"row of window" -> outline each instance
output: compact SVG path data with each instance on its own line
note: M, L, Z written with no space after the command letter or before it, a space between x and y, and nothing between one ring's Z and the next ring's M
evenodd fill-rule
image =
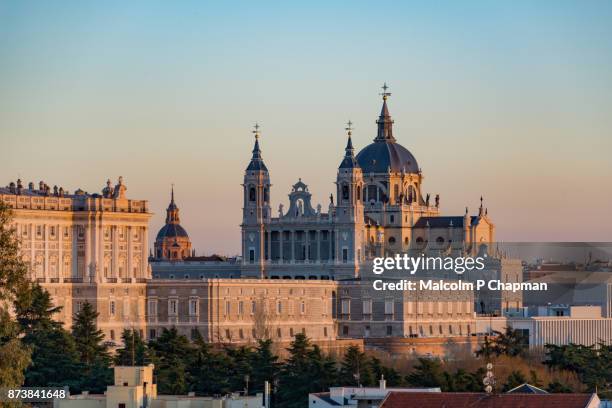
M247 334L244 329L241 328L236 330L226 329L223 332L224 338L219 340L225 340L230 341L239 339L243 340L247 338ZM287 331L279 327L274 330L274 335L278 338L283 338L283 335L287 335L290 337L294 337L298 332L308 336L307 331L304 327L297 330L291 327ZM265 328L262 333L258 333L258 329L252 328L250 335L250 339L267 338L271 338L270 328ZM149 338L154 339L158 336L158 329L153 328L149 330ZM196 337L198 329L194 327L191 331L191 335L192 339ZM328 338L328 328L323 326L323 336Z
M444 314L445 310L447 314L458 313L470 313L471 311L470 302L456 301L439 301L435 302L417 302L417 314L423 314L425 311L425 303L427 306L427 314L434 315L434 310L435 308L438 314ZM373 301L370 299L362 299L362 313L365 315L371 315L372 313ZM341 314L346 315L350 315L351 301L350 299L341 299ZM394 300L386 300L384 304L384 313L391 316L394 312ZM406 310L408 314L414 314L414 302L406 302ZM437 308L433 306L437 304Z
M463 325L458 325L458 332L455 334L452 323L448 325L448 330L445 334L443 324L439 324L437 328L437 332L434 328L434 325L429 325L428 329L428 336L452 334L464 335ZM409 337L424 337L426 328L420 324L418 327L418 332L416 327L409 326ZM393 326L388 324L385 328L386 335L391 337L394 333ZM349 326L345 325L342 328L342 336L349 336ZM370 326L365 326L364 331L364 337L370 337ZM471 335L471 328L469 324L466 327L465 335Z

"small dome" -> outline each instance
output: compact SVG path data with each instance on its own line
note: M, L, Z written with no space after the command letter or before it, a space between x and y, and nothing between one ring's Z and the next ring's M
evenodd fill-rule
M403 170L407 173L418 173L419 167L415 157L405 148L401 145L391 140L377 140L361 150L356 157L358 163L364 174L369 173L386 173L390 167L392 172L400 172Z
M186 237L188 238L188 235L185 229L181 225L177 224L167 224L161 228L158 233L156 239L161 241L165 238Z

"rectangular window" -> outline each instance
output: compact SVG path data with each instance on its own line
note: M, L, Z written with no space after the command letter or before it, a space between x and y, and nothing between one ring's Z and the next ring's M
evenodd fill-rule
M255 253L254 249L250 249L249 252L249 261L252 265L255 261Z
M385 303L385 313L386 315L390 315L394 314L394 304L393 300L386 300Z
M280 338L282 337L282 332L281 328L277 328L277 337Z
M342 253L342 259L343 263L347 263L348 261L348 250L347 248L343 248Z
M323 328L324 336L325 337L329 336L328 335L327 327L325 327Z
M438 314L443 314L443 302L439 302L441 301L437 302L437 303L438 308L437 306L438 311L437 309Z
M50 235L51 237L55 237L55 226L51 226L50 229Z
M392 327L393 326L390 325L386 326L386 335L388 336L392 336L393 332Z
M301 302L300 307L300 312L301 314L305 314L306 312L306 307L305 302Z
M351 314L350 313L350 299L342 299L341 304L341 313L345 315Z
M239 301L238 306L238 313L239 315L243 315L244 313L244 306L243 301Z
M42 226L38 225L36 227L36 236L39 238L43 237L42 236Z
M115 301L113 300L112 299L109 303L109 313L111 317L113 317L115 316L116 308Z
M371 299L364 299L363 302L363 314L366 315L371 315L372 313L372 303Z
M189 312L190 316L196 316L199 314L198 301L197 299L190 299L189 304Z
M251 313L252 315L256 313L256 303L257 302L253 301L251 303Z
M148 315L151 316L157 316L157 300L155 299L149 299L148 304Z
M226 316L230 314L231 310L231 305L230 301L226 301L225 304L225 314Z
M168 315L172 316L176 316L178 311L178 299L170 299L168 302Z
M343 335L345 335L345 336L349 334L349 330L348 326L344 325L342 329Z
M277 303L277 308L276 312L277 314L281 314L282 312L282 303L283 302L279 301Z
M149 332L149 338L151 339L155 339L156 337L156 329L150 329Z

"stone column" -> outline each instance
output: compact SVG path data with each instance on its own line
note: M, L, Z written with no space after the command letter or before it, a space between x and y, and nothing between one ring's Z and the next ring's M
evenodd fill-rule
M118 232L117 227L118 226L114 225L110 227L111 229L111 240L112 244L111 249L111 259L112 257L110 272L110 277L118 277Z
M309 230L304 230L305 238L304 242L305 250L304 259L305 257L305 263L307 263L310 259L309 253L310 249L310 241Z
M71 277L78 277L79 272L78 271L78 225L73 225L71 229L71 241L72 247L71 266L72 268Z
M49 241L50 229L50 225L45 224L43 230L43 235L44 241L43 245L44 249L44 256L43 277L45 282L48 282L49 278Z
M57 233L58 233L58 257L57 274L58 282L62 282L64 273L63 266L63 232L64 226L61 224L59 224Z
M316 231L317 243L317 259L316 257L317 263L319 263L321 262L321 231L319 230Z
M272 247L271 243L272 235L272 231L268 230L267 232L268 240L267 249L268 247L268 255L267 260L269 263L272 259Z
M89 282L90 276L91 251L91 228L89 224L89 219L84 227L86 229L84 230L85 242L84 246L85 250L85 269L83 279Z
M291 230L291 240L290 238L291 244L291 262L294 263L295 261L295 230Z
M133 264L132 260L133 256L133 251L132 244L133 246L132 238L132 234L133 234L131 225L126 227L127 233L127 243L128 247L127 258L127 266L128 272L125 277L132 278L136 276L133 276Z
M148 273L148 232L146 227L140 227L141 251L140 273L140 277L149 278Z

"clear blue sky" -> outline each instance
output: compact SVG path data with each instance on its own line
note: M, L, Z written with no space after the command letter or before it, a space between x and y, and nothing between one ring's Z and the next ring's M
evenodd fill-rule
M380 109L379 86L386 80L391 86L390 108L398 140L414 153L425 174L424 192L440 193L443 213L461 215L466 204L474 211L483 194L501 240L612 240L612 14L612 1L457 2L242 2L68 2L2 1L0 9L0 185L18 178L92 192L102 190L106 179L124 175L130 197L150 200L153 211L152 233L161 226L173 181L183 221L199 253L238 253L241 201L240 182L252 148L251 125L261 122L263 156L272 174L274 207L286 199L291 184L300 177L309 184L316 202L326 203L345 144L344 123L350 118L355 124L354 140L357 150L374 138L376 117Z

